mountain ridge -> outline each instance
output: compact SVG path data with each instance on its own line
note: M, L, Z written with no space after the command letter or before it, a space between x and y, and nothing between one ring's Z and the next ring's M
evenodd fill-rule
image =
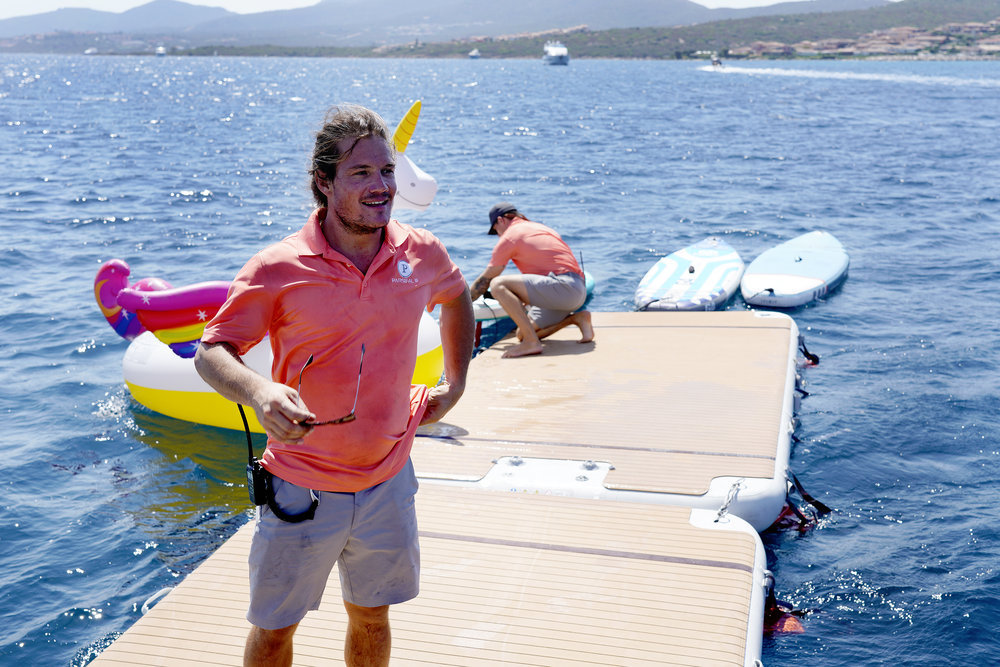
M871 8L890 4L888 0L803 0L747 9L710 9L689 0L620 0L612 4L602 0L509 0L501 6L476 0L437 0L416 5L410 0L384 0L378 12L382 20L373 26L370 0L323 0L307 7L246 14L239 14L220 8L193 5L177 0L155 0L121 13L66 8L39 14L0 20L0 39L57 32L126 33L157 36L179 46L268 44L302 46L375 46L484 37L490 38L584 25L593 30L640 27L666 27L779 14L815 13Z

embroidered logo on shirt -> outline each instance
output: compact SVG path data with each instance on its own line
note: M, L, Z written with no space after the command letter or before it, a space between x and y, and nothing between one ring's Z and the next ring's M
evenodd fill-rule
M413 271L413 267L405 260L399 260L397 264L397 271L400 277L398 278L392 278L392 282L398 284L417 284L417 279L412 277Z

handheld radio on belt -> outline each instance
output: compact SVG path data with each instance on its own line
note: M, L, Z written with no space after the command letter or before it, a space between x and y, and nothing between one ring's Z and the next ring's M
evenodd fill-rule
M319 502L314 495L310 507L302 513L291 515L284 512L275 502L272 480L274 476L263 467L254 454L252 440L248 422L242 405L237 404L244 426L247 439L248 451L248 462L246 468L247 486L250 500L252 504L259 507L266 504L277 517L285 522L296 523L313 519Z

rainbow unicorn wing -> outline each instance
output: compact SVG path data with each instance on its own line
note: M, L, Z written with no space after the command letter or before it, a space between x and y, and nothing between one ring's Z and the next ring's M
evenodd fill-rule
M205 326L226 300L230 284L226 281L209 281L182 287L153 291L146 291L129 288L121 290L118 296L118 303L127 310L135 313L143 327L152 332L161 341L166 344L179 356L185 358L193 357L197 349Z

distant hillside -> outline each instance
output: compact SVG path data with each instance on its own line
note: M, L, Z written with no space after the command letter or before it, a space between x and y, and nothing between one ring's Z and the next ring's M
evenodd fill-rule
M793 44L810 40L853 39L873 31L905 26L929 30L948 23L985 22L1000 17L1000 0L904 0L895 4L882 0L822 0L786 3L749 10L710 10L687 0L546 0L511 0L499 10L472 0L426 0L416 9L412 0L385 0L380 9L393 19L380 22L377 41L370 19L369 0L325 0L311 7L239 16L218 8L197 7L173 0L156 0L126 13L111 14L86 10L65 10L0 22L0 27L25 19L73 18L80 30L36 34L28 38L0 39L0 52L146 53L163 44L174 53L309 56L464 57L473 46L486 58L538 58L545 40L557 35L569 47L572 58L682 58L712 51L722 53L757 42ZM115 33L95 29L95 14L114 20ZM628 25L642 20L643 26L616 27L615 23ZM606 22L613 25L607 29L595 29ZM458 36L435 39L439 33Z
M882 7L867 10L805 15L787 15L779 17L755 17L733 22L695 26L677 35L709 49L725 48L737 44L747 44L754 41L772 41L788 43L831 38L855 38L869 32L900 26L909 26L929 30L949 23L970 22L986 22L1000 17L1000 0L905 0Z
M0 37L14 37L24 35L33 35L61 31L65 32L130 33L152 33L161 34L173 31L186 31L195 26L238 15L221 8L193 5L175 0L156 0L121 13L106 12L88 9L66 8L35 15L23 16L0 20Z
M873 31L905 26L930 30L949 23L986 22L1000 17L1000 0L903 0L905 1L867 10L770 16L713 22L673 28L649 28L615 29L595 32L583 31L565 35L562 39L574 57L611 58L642 58L657 59L683 57L702 51L722 53L734 47L758 41L770 41L792 44L804 41L837 38L856 38ZM533 57L541 53L543 38L524 39L477 45L484 57ZM465 54L470 47L466 44L429 44L418 47L388 49L384 55L440 57Z
M371 0L323 0L310 7L239 15L219 8L196 6L174 0L155 0L123 13L96 12L92 10L64 9L37 15L0 20L0 39L60 32L123 33L136 38L151 35L174 46L273 44L291 46L377 46L522 34L583 25L594 31L615 28L681 26L728 19L806 12L825 12L885 6L889 0L809 0L748 9L710 9L689 0L509 0L491 4L478 0L381 0L378 6L377 20L373 20Z
M579 29L560 34L559 39L569 48L572 58L610 58L665 59L693 57L705 52L728 53L729 49L761 41L793 44L809 40L854 39L874 31L909 26L929 31L949 23L986 22L1000 17L1000 0L907 0L875 9L800 15L780 15L714 22L670 28L636 28L595 31ZM552 34L505 39L452 40L448 42L412 44L373 50L357 48L259 46L247 47L211 47L192 50L191 54L211 54L297 56L324 56L445 57L464 57L475 46L484 58L539 58L544 43Z
M382 0L379 4L379 22L371 21L371 0L325 0L314 7L250 15L199 26L191 31L196 35L205 30L226 39L212 43L259 44L264 43L299 46L379 46L523 34L582 25L592 30L632 27L655 27L689 25L718 20L783 13L838 11L887 5L889 0L809 0L748 9L710 9L689 0L507 0L501 2L485 2L479 0Z

